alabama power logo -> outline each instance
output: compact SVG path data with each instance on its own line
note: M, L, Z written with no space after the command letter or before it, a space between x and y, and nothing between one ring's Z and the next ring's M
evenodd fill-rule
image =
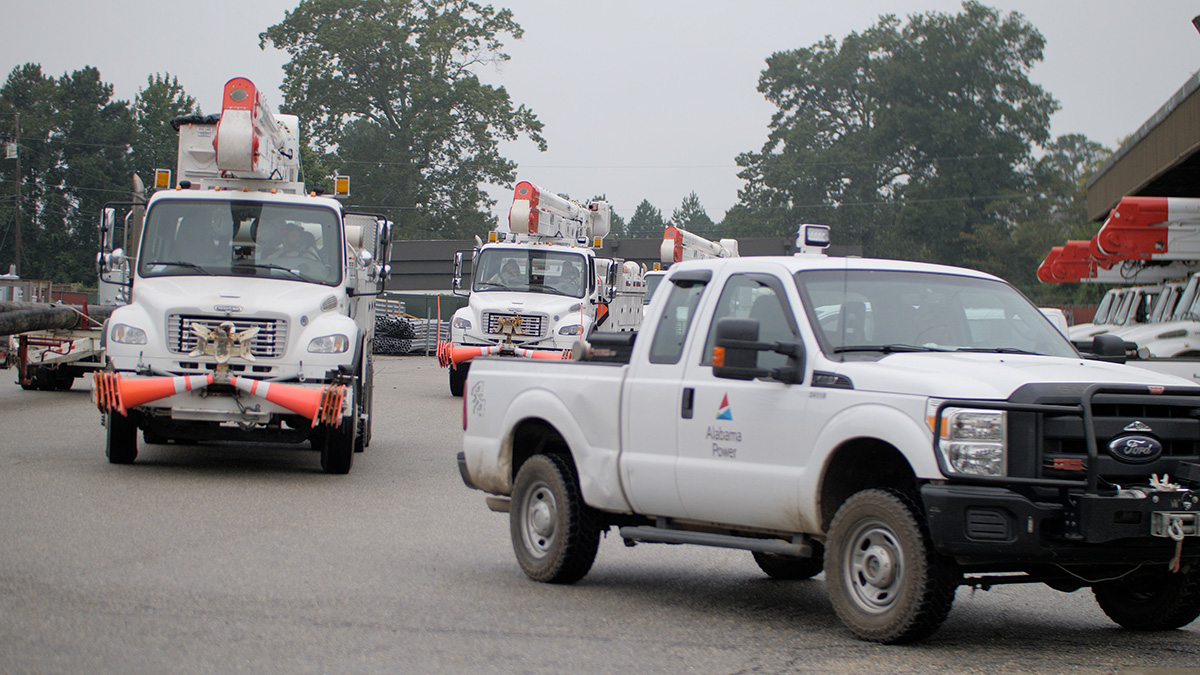
M732 413L727 394L724 394L720 405L717 412L716 419L721 420L727 420L732 421Z
M710 425L706 431L706 438L711 444L712 457L735 459L737 454L738 448L742 441L742 435L740 431L732 430L727 430L718 425ZM733 421L732 410L726 393L723 397L715 417L717 420L728 421Z

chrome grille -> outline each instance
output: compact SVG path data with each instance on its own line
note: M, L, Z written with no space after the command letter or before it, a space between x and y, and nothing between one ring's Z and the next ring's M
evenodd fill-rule
M519 337L543 337L544 317L540 315L505 313L496 312L484 313L484 321L486 333L492 335L502 335L501 319L519 317L522 321L513 334Z
M251 353L257 358L279 358L286 352L287 324L284 319L245 319L177 314L169 316L167 324L167 347L172 353L187 354L196 349L198 338L187 326L195 323L211 329L226 321L231 321L238 333L257 326L259 331L252 339Z

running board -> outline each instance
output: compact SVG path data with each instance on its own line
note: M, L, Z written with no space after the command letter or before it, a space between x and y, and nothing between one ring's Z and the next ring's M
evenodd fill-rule
M715 547L739 549L805 558L811 557L813 550L804 535L796 535L790 543L779 539L764 539L731 535L683 530L652 526L627 526L619 528L620 535L628 542L637 542L679 544L690 544Z

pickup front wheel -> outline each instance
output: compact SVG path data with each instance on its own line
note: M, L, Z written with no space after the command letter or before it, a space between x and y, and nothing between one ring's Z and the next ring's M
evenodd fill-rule
M825 570L829 597L837 615L850 630L862 639L891 644L912 642L931 635L947 617L959 578L934 552L916 500L904 492L890 489L870 489L855 494L840 507L831 524L826 541Z
M1172 573L1163 567L1144 574L1095 584L1093 592L1098 604L1107 616L1122 627L1133 630L1149 631L1172 630L1189 624L1200 615L1200 566L1193 565L1188 572Z
M514 483L510 516L511 537L518 562L528 577L541 582L567 584L576 582L587 574L597 554L600 530L593 512L582 500L572 466L564 456L539 454L530 458L521 466Z

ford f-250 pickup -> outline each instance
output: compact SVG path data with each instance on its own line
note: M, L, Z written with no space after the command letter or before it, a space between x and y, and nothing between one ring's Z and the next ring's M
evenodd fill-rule
M528 577L549 583L572 583L590 571L602 533L615 526L625 542L683 543L747 549L767 576L803 580L823 572L834 611L851 632L868 641L908 643L931 635L946 618L959 585L986 589L997 584L1039 582L1064 592L1090 587L1101 609L1118 624L1136 630L1166 630L1188 625L1200 612L1200 387L1168 376L1082 356L1025 297L1001 279L971 270L906 262L805 255L688 262L673 267L649 306L640 335L597 335L576 347L577 363L482 359L472 366L464 399L464 445L457 462L466 485L487 492L492 510L508 511L516 558ZM1099 339L1096 352L1116 361L1124 348Z

